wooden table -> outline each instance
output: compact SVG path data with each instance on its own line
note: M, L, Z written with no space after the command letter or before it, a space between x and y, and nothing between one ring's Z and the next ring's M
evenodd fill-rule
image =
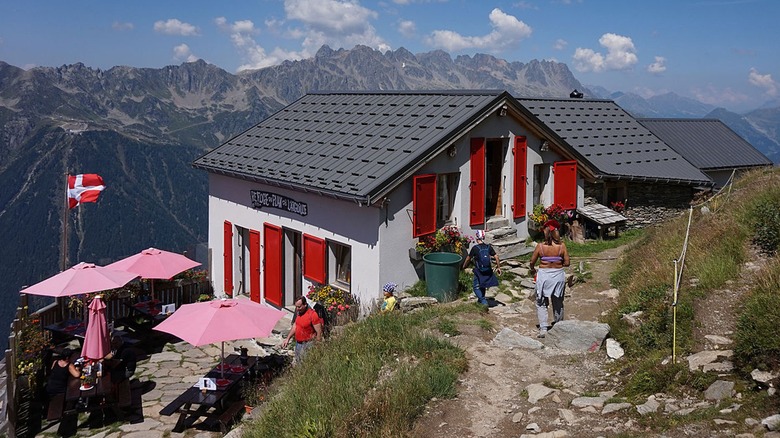
M97 379L92 388L88 390L81 390L82 380L71 376L69 379L65 397L66 407L65 411L93 410L108 407L114 402L110 397L112 389L110 370L103 369L102 377Z
M51 332L54 343L57 344L74 339L78 339L82 341L85 335L86 329L86 323L80 320L74 319L68 319L68 320L58 323L48 325L43 328Z
M204 417L213 423L224 413L230 409L229 402L240 400L237 396L241 381L252 369L256 362L256 357L247 357L247 365L242 367L240 371L236 368L228 368L241 366L240 355L232 354L226 357L223 363L229 366L224 372L217 366L204 376L221 380L222 376L230 383L215 390L203 392L195 386L189 388L160 411L161 415L169 416L179 412L179 418L173 430L175 432L182 432L187 428L193 425L199 418Z
M157 300L153 300L151 301L143 301L132 304L125 304L129 309L129 318L131 321L136 317L140 317L153 326L165 320L169 315L161 312L162 304Z

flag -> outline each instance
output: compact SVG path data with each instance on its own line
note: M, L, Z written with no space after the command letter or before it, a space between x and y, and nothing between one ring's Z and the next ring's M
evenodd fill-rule
M83 202L96 202L100 193L105 187L102 177L96 174L81 174L77 175L68 175L68 189L67 191L69 210Z

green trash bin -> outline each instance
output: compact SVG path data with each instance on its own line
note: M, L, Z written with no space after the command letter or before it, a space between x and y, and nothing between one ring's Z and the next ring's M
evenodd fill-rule
M457 291L459 272L463 258L458 254L447 252L436 252L423 255L426 285L428 296L434 297L440 302L449 302L454 301L457 297Z

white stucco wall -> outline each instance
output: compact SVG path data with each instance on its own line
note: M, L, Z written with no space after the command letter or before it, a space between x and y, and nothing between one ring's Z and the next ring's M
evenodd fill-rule
M377 280L379 276L378 224L380 208L359 206L355 203L323 197L315 194L293 191L214 174L209 174L209 246L213 253L211 270L215 291L219 295L224 294L223 236L223 223L227 220L234 226L261 231L261 248L263 244L262 230L264 222L346 245L351 248L352 266L351 291L364 305L381 295ZM250 190L262 190L291 198L308 205L308 216L303 216L272 208L255 209L251 207ZM303 279L304 294L308 289L309 281ZM236 279L239 272L234 268L234 284L238 284ZM261 291L264 272L261 265ZM234 252L234 266L239 263ZM234 248L238 237L234 231Z

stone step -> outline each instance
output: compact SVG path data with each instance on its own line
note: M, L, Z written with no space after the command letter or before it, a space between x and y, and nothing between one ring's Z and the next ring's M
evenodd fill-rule
M514 228L509 226L505 226L486 232L486 238L489 242L494 243L501 240L509 238L513 238L517 236L517 230Z
M486 233L496 229L506 227L510 227L511 223L508 218L497 216L496 217L492 217L487 220L485 224L485 229Z

